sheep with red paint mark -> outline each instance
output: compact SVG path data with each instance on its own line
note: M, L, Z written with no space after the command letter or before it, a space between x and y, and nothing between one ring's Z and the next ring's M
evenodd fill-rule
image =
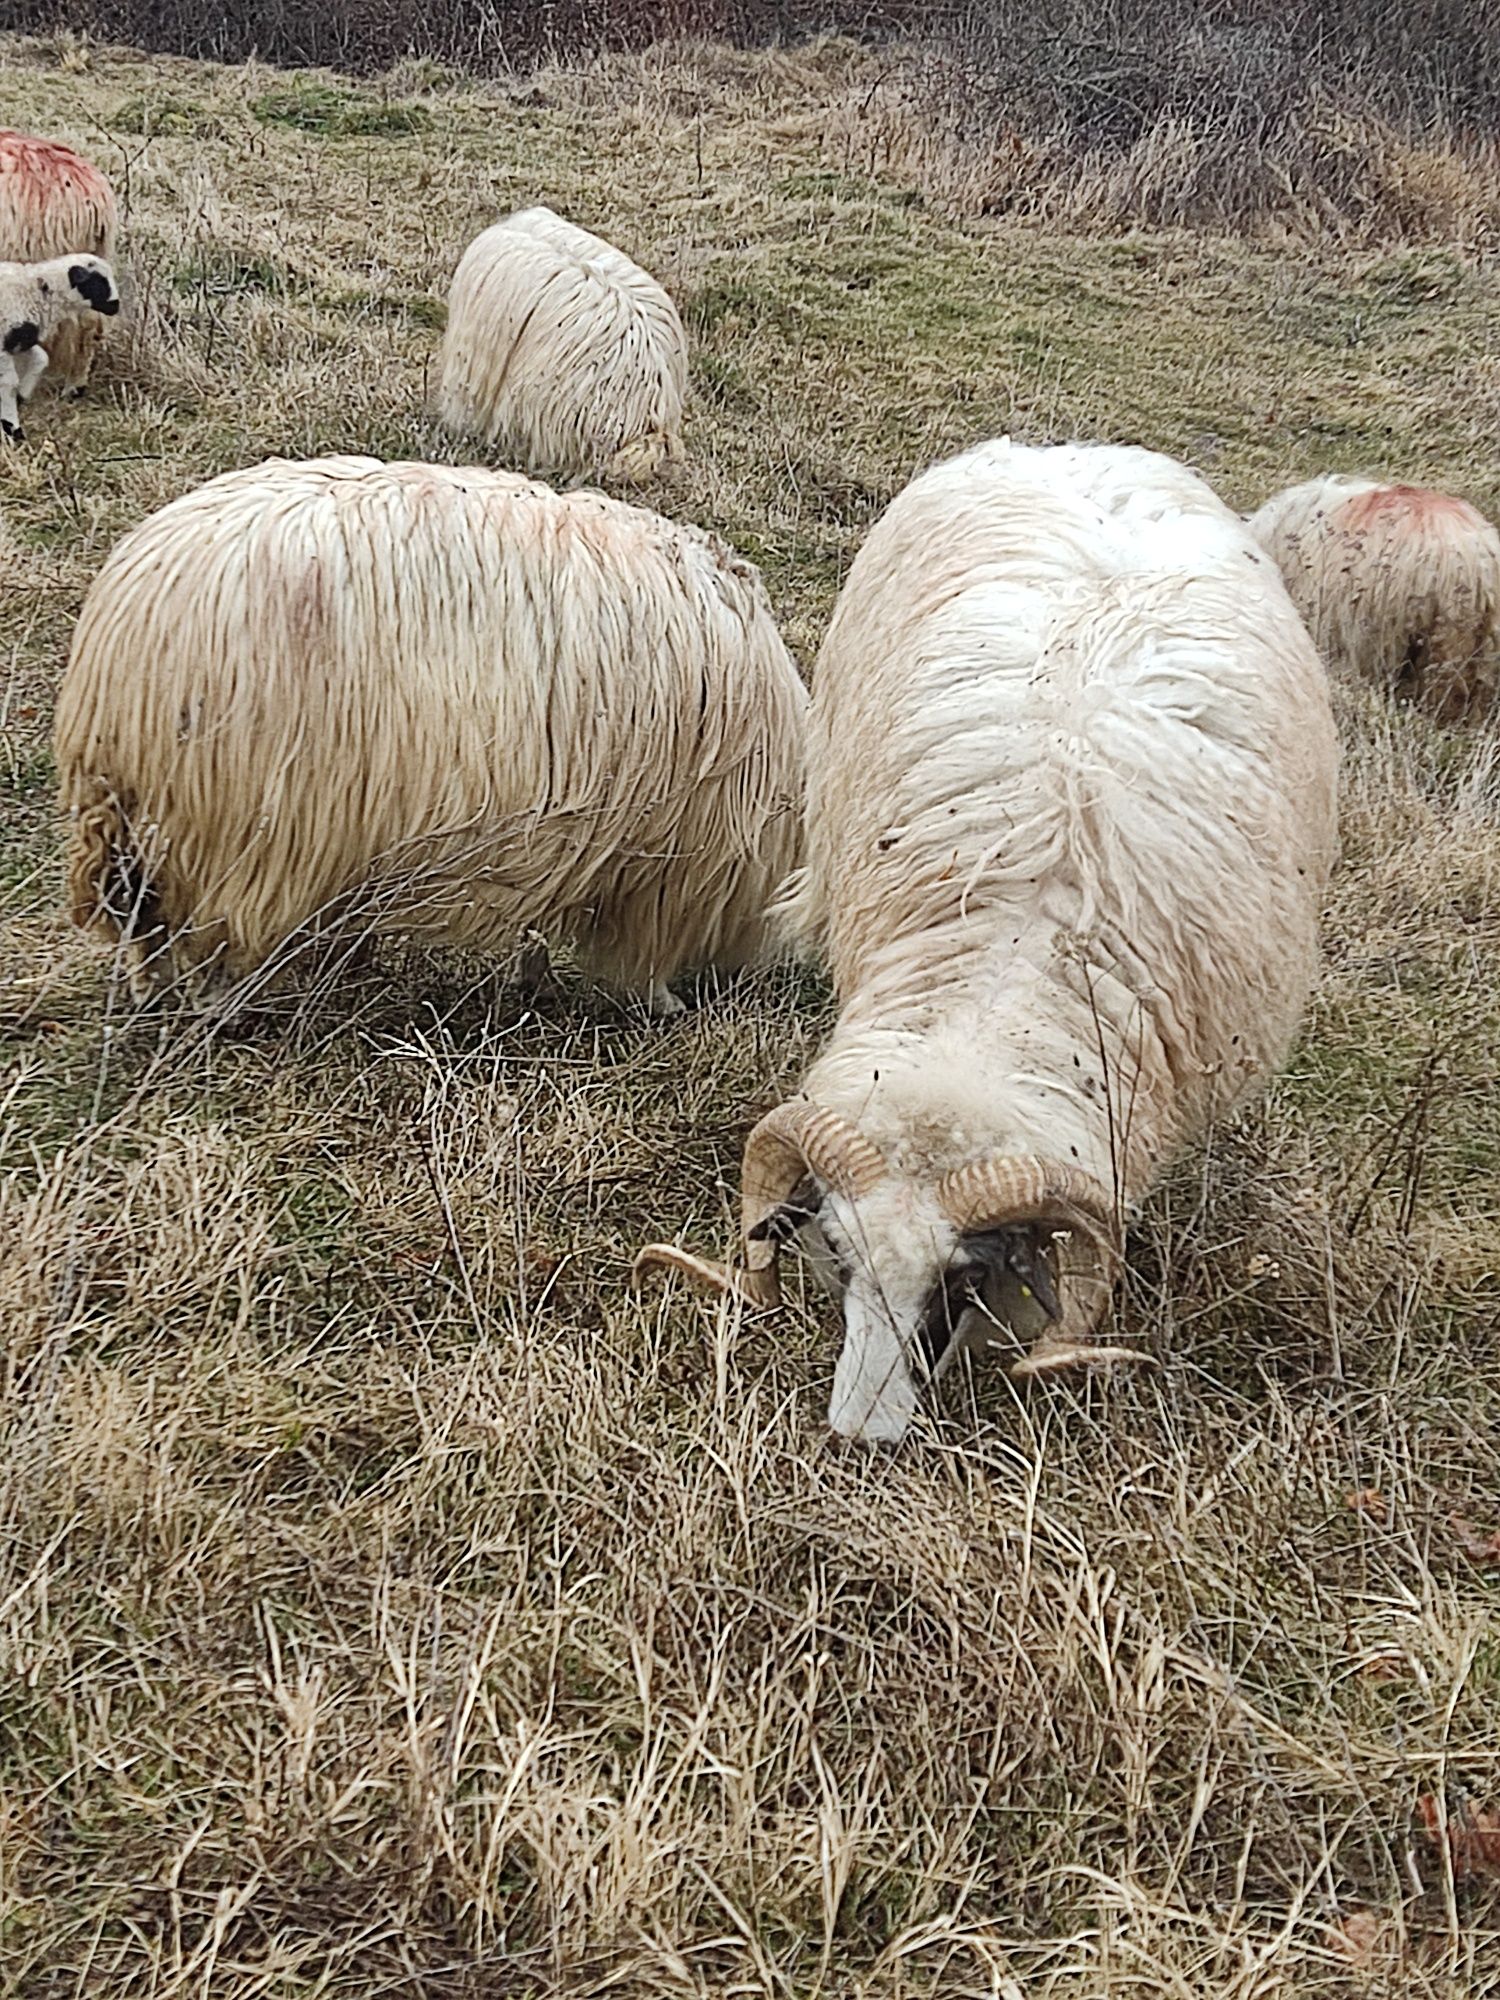
M1249 520L1250 532L1279 565L1290 594L1331 669L1387 689L1443 723L1475 718L1491 709L1500 680L1500 532L1468 501L1433 489L1331 474L1287 489L1266 502Z
M109 181L100 170L66 145L17 131L0 129L0 262L38 264L65 257L76 260L92 257L113 264L118 226L117 201ZM86 385L103 330L99 315L91 314L58 326L48 347L48 364L66 394L80 394Z

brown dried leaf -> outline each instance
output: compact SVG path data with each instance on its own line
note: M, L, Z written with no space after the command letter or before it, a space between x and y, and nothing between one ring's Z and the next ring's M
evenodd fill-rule
M1467 1557L1477 1565L1486 1566L1500 1564L1500 1530L1486 1531L1477 1528L1462 1514L1456 1512L1449 1515L1449 1525L1458 1546Z
M1368 1680L1384 1682L1396 1681L1407 1677L1408 1668L1405 1656L1397 1652L1389 1651L1371 1655L1362 1662L1359 1668L1360 1677Z
M1345 1494L1345 1505L1351 1511L1365 1515L1374 1520L1382 1522L1386 1519L1388 1510L1385 1498L1378 1488L1372 1487Z
M1500 1878L1500 1813L1472 1807L1465 1800L1448 1813L1445 1826L1436 1797L1425 1793L1417 1800L1418 1810L1430 1841L1440 1853L1446 1848L1455 1881L1478 1877Z
M1390 1918L1371 1909L1355 1908L1329 1927L1326 1938L1328 1948L1354 1970L1369 1970L1388 1942Z

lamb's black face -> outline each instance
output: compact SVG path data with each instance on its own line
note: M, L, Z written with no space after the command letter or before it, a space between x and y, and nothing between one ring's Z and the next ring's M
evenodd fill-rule
M34 321L22 321L14 324L6 330L0 345L6 354L16 354L30 351L38 345L40 340L40 326Z
M106 271L83 264L76 264L69 267L68 278L70 286L96 311L107 316L116 315L120 309L120 299L112 280Z

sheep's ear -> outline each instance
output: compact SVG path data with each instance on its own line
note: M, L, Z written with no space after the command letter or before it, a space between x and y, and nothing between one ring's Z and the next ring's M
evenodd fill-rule
M795 1187L787 1199L768 1212L747 1231L747 1240L753 1242L769 1241L784 1247L799 1231L816 1218L821 1202L821 1192L812 1176L805 1176Z
M24 321L12 325L6 332L1 345L6 354L17 354L33 350L40 342L40 327L36 322Z
M110 279L103 273L81 264L69 266L68 277L70 285L94 310L107 315L119 312L119 302Z
M1062 1318L1062 1308L1048 1251L1046 1234L1033 1225L1022 1225L1012 1229L1003 1228L966 1234L961 1240L962 1252L987 1276L1008 1276L1019 1284L1024 1295L1032 1297L1051 1321Z

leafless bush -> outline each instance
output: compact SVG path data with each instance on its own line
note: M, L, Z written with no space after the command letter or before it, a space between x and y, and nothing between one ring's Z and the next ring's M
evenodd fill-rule
M862 38L889 51L877 87L859 94L859 137L876 164L907 171L921 190L966 213L1038 213L1076 225L1252 227L1274 224L1362 241L1488 237L1500 162L1500 9L1495 0L1432 0L1417 9L1385 0L1087 0L233 0L221 11L182 0L16 0L14 26L35 30L63 27L164 52L372 72L414 55L470 72L508 72L666 42L787 43L829 31Z
M1079 0L998 1L949 20L944 32L892 57L887 76L859 109L869 154L964 213L1039 213L1074 225L1252 227L1272 224L1364 242L1441 238L1472 243L1488 235L1500 162L1500 44L1493 7L1443 0L1416 13L1371 0L1304 0L1283 10L1247 0L1200 8L1187 0L1120 0L1102 11Z
M1162 121L1214 119L1227 142L1264 143L1310 93L1329 91L1399 118L1441 118L1488 135L1500 119L1500 15L1492 0L1433 0L1418 8L1381 0L1073 0L231 0L221 11L187 0L18 0L8 24L31 32L63 25L153 49L200 56L373 69L414 52L482 71L685 37L762 44L833 32L916 43L944 56L964 85L965 115L983 128L1000 118L1083 146L1127 150Z
M407 54L427 55L469 70L495 71L682 37L762 44L834 29L855 33L890 32L932 15L909 0L231 0L223 10L204 9L187 0L21 0L14 25L34 31L63 26L161 51L233 61L255 56L284 65L331 65L361 72L383 68Z

